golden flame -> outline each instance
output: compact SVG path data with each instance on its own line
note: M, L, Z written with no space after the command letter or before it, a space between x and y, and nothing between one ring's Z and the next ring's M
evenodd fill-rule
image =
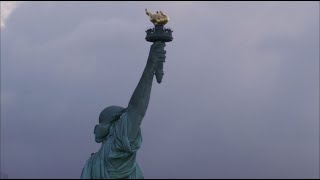
M149 17L151 22L155 25L164 25L169 21L169 17L162 12L163 11L158 11L154 14L153 14L146 9L145 10L146 13Z

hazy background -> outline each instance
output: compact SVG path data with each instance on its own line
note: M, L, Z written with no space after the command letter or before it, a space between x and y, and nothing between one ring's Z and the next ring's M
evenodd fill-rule
M79 178L83 167L90 154L97 151L101 146L94 141L93 129L98 121L99 113L109 105L126 106L145 66L151 43L145 41L145 29L152 26L143 9L148 8L152 11L163 10L171 19L167 25L173 28L173 41L166 44L167 58L164 67L165 74L161 85L154 81L150 104L142 125L143 143L136 157L146 178L319 178L319 2L19 2L1 2L1 170L11 178Z

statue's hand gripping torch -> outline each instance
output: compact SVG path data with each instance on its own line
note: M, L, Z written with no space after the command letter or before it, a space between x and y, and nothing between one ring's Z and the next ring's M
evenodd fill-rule
M160 41L164 43L167 42L169 42L173 40L172 33L173 31L169 28L164 27L165 24L169 21L169 17L166 15L161 11L157 11L156 14L154 14L150 13L146 8L146 14L150 17L150 21L156 26L153 28L151 28L146 31L147 34L145 39L149 42L156 42ZM162 82L162 78L164 74L163 67L163 63L165 62L165 58L161 58L161 60L157 62L157 64L155 70L155 74L157 81L160 84Z

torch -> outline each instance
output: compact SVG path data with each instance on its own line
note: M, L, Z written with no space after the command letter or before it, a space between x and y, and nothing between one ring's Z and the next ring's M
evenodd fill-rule
M164 42L169 42L173 40L172 33L173 32L170 28L163 26L169 21L169 17L162 12L163 11L158 11L154 14L150 13L147 9L145 9L146 13L149 17L151 22L154 24L154 28L150 28L146 30L146 41L151 42L156 42L160 41L166 43ZM161 84L164 73L163 68L163 64L165 60L158 62L155 69L155 75L158 83Z

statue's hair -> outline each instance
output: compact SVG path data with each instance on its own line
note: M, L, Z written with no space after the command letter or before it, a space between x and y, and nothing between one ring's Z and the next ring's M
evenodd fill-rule
M99 124L104 123L109 123L114 120L120 117L123 112L124 110L125 112L125 108L124 108L120 106L110 106L106 108L100 113L99 118Z
M94 131L95 136L95 140L98 144L99 143L105 140L105 137L107 137L109 133L111 124L115 121L119 119L123 112L127 109L120 106L109 106L102 111L99 116L99 124L95 126Z

